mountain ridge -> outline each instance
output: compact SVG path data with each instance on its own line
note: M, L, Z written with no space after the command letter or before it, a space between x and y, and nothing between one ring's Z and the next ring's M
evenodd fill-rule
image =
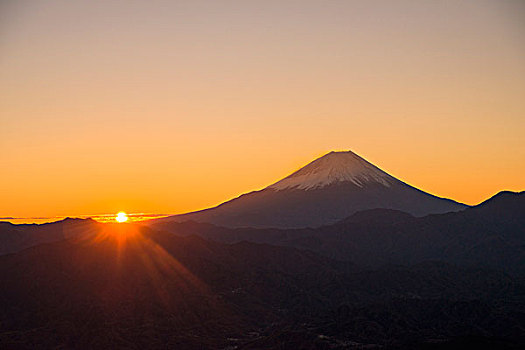
M350 151L343 152L331 152L311 162L293 173L265 188L247 193L213 207L193 212L171 216L156 220L161 222L168 221L189 221L206 222L227 227L260 227L291 228L314 227L334 223L358 211L379 208L401 210L416 216L462 210L469 207L461 203L424 192L392 176Z
M510 273L525 274L525 192L505 192L500 195L495 195L479 205L462 211L428 215L423 217L416 217L402 211L387 209L375 209L358 212L336 223L315 228L287 229L263 228L228 228L188 222L172 223L156 223L153 227L181 235L196 234L208 239L226 243L232 243L245 240L253 242L296 247L309 250L334 259L350 261L358 266L370 266L375 267L385 264L415 264L420 262L436 260L466 266L488 266L492 268L505 270Z
M415 222L426 221L417 229L433 224L439 231L448 230L448 236L456 236L449 223L466 220L440 221L469 212L483 219L486 214L473 208L463 212L412 218L398 211L374 210L388 220L378 225L362 220L364 214L355 214L353 223L341 224L335 232L326 232L335 239L340 235L351 245L361 245L362 254L382 262L376 269L360 268L352 263L335 260L311 249L323 236L307 237L299 242L293 242L282 234L295 232L308 235L313 229L291 230L260 229L255 231L267 233L275 231L296 246L279 246L242 240L231 244L208 240L190 233L185 237L161 230L137 225L97 224L94 238L87 241L64 237L61 241L42 244L17 253L0 256L0 274L6 287L0 290L0 343L6 348L26 349L43 348L113 348L248 349L276 348L287 349L347 349L370 348L399 349L448 349L457 341L480 348L523 348L525 319L524 279L501 271L481 266L460 266L446 259L409 261L402 265L388 258L391 250L367 251L366 235L378 235L377 228L397 227L404 223L391 222L389 214ZM410 253L422 242L417 240L403 252ZM466 236L488 229L482 222L481 229L466 232ZM506 206L508 198L500 196L498 206ZM411 237L426 239L431 237L424 232ZM383 249L396 242L397 238L379 246ZM472 238L481 243L485 240L483 234ZM484 250L482 255L490 260L491 250ZM502 254L504 264L514 264ZM368 230L355 232L363 224ZM64 225L47 225L57 230ZM223 229L235 233L244 229Z

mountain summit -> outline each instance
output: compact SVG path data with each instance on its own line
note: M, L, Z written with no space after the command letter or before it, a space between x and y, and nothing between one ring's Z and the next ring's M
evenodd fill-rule
M204 222L229 227L268 227L291 228L314 227L333 223L360 211L379 208L401 210L416 216L462 210L467 206L451 200L437 197L422 191L403 182L388 174L351 151L344 152L331 152L315 160L283 179L261 190L248 193L210 209L155 220L155 222L184 221Z
M379 183L387 187L391 186L395 179L372 164L350 151L338 152L333 151L315 160L287 177L268 187L268 188L277 190L294 189L302 189L306 190L324 187L331 184L348 181L360 187L364 187L368 183L372 182Z

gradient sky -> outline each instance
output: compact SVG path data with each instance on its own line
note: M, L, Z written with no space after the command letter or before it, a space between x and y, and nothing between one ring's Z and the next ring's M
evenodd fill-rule
M59 216L117 212L180 213L212 206L240 194L265 187L326 152L351 149L394 176L428 192L470 204L477 203L501 190L524 190L525 169L525 2L518 1L159 1L0 0L0 216Z

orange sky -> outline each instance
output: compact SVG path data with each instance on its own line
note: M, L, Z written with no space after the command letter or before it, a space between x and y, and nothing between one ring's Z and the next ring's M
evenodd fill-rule
M0 217L69 216L123 211L146 213L178 213L205 208L249 191L263 188L330 150L352 150L394 176L428 192L472 205L502 190L524 190L525 151L525 5L518 1L446 1L442 2L386 1L115 1L1 1L0 7Z

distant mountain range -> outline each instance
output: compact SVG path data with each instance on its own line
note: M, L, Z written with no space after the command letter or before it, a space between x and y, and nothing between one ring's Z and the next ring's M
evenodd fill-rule
M66 219L50 223L40 224L14 224L7 222L0 222L0 255L19 251L37 245L73 238L84 236L94 232L98 229L99 223L90 219L80 219L66 218Z
M483 266L511 272L525 272L525 193L506 192L500 193L480 204L462 211L416 217L401 211L389 209L374 209L357 212L333 224L314 228L292 229L266 228L228 228L206 223L153 220L140 223L154 230L168 232L181 236L198 235L206 239L228 244L246 241L311 250L327 257L350 262L363 267L376 267L388 264L410 265L426 261L440 261L468 266ZM88 239L102 230L108 225L88 219L67 219L53 223L16 225L0 221L0 254L14 253L33 246L69 239L76 240Z
M11 253L0 256L0 278L4 287L0 289L0 347L22 349L46 348L261 349L352 349L373 348L396 349L441 349L473 347L479 349L522 349L525 341L525 193L503 192L478 206L459 212L418 217L392 209L378 209L359 212L332 225L303 229L266 229L226 228L204 223L149 222L149 226L134 224L103 224L88 220L69 219L46 225L0 225L0 237L25 237L13 248L6 248L10 241L1 240L3 251Z
M507 191L500 193L480 204L462 211L416 217L404 212L390 209L375 209L358 212L334 224L316 228L288 229L225 228L212 225L193 222L174 223L153 221L149 223L151 227L181 235L196 234L211 240L227 243L247 241L307 249L332 258L349 261L359 266L378 267L387 264L409 265L429 261L440 261L467 266L483 266L516 273L525 273L525 192L516 193Z
M447 199L437 197L422 191L403 182L388 174L351 151L345 152L331 152L315 160L292 174L260 191L251 192L212 208L190 213L172 216L157 220L163 222L177 222L188 221L205 222L227 227L265 227L288 228L314 227L334 223L358 211L379 208L401 210L416 216L464 210L466 205Z

